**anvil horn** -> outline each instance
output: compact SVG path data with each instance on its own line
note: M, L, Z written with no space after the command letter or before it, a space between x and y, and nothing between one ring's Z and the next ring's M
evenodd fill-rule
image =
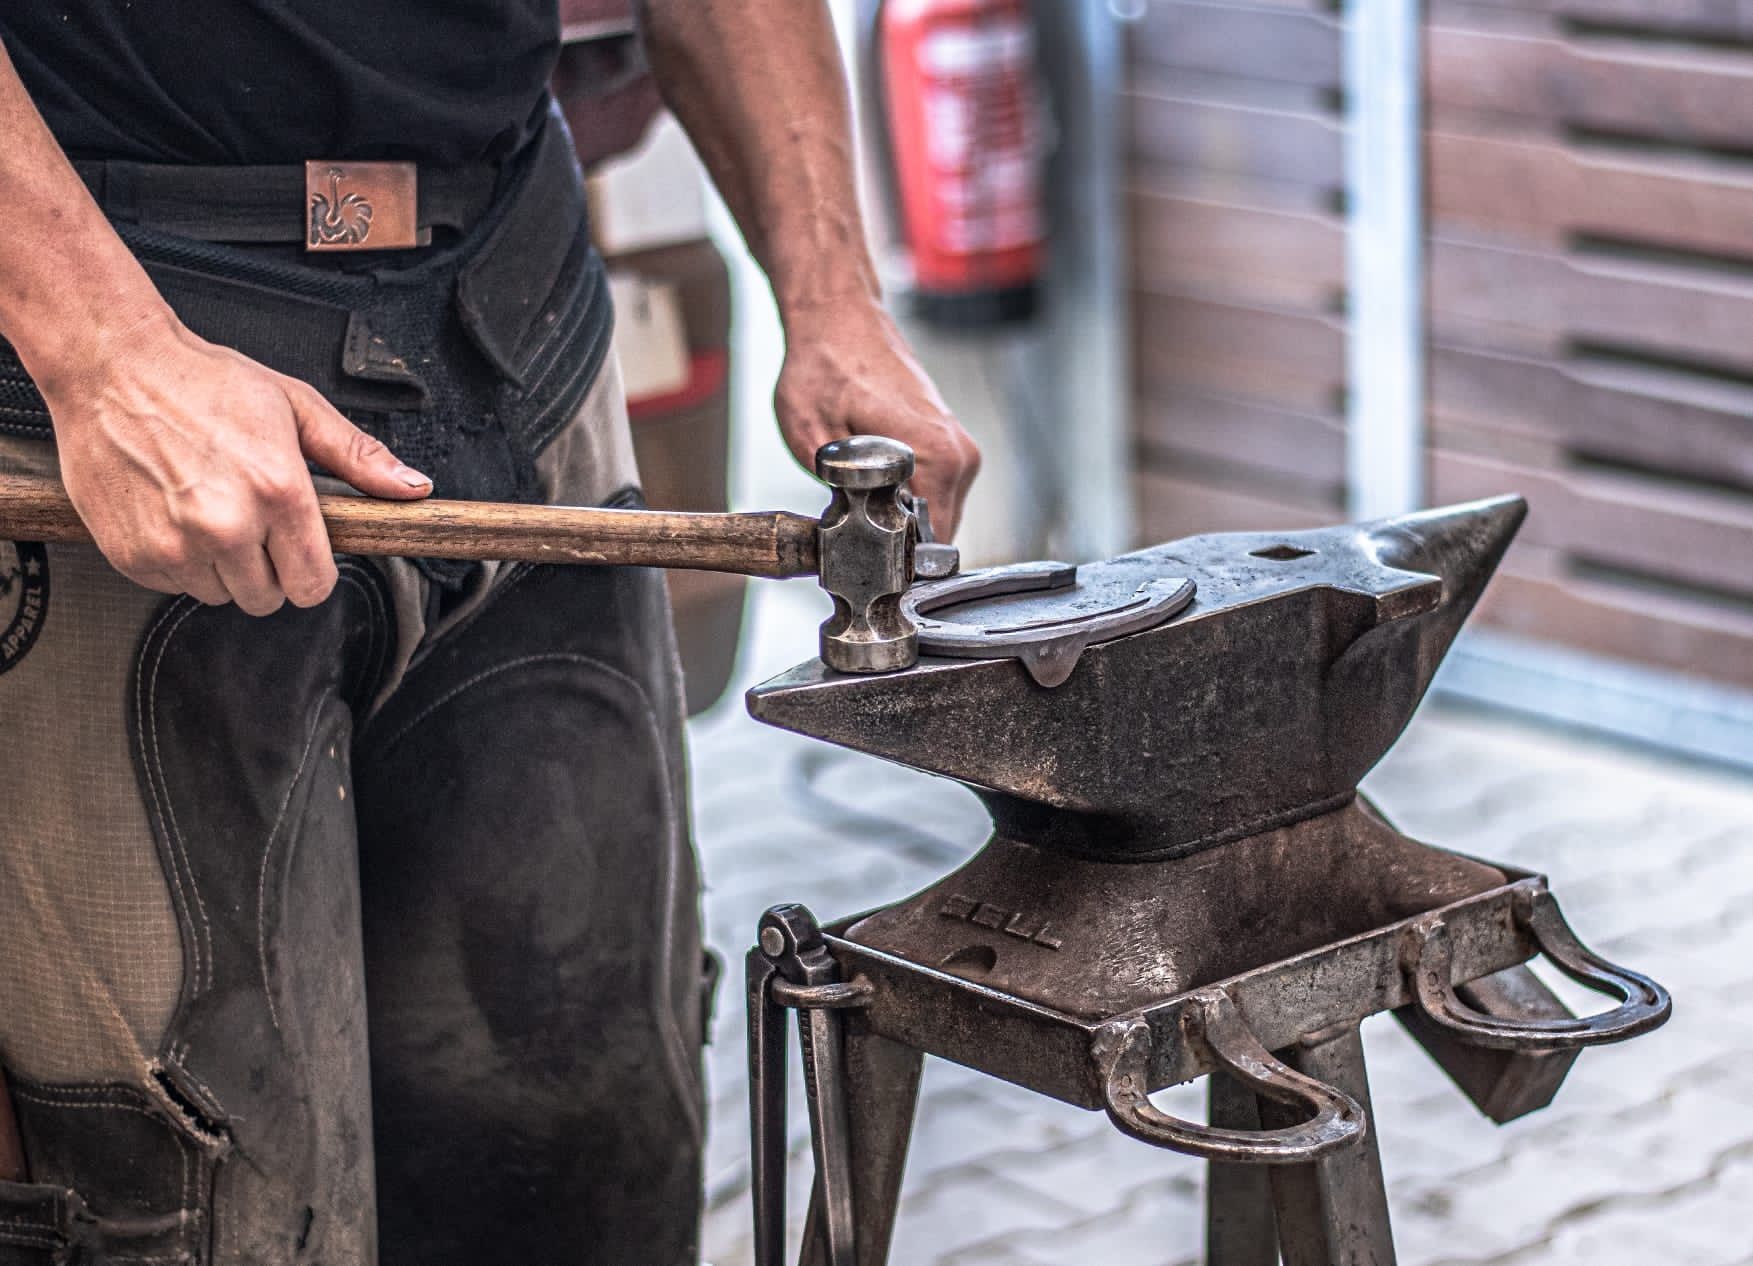
M1380 545L1382 561L1397 568L1436 575L1443 580L1443 599L1420 634L1421 659L1417 689L1420 699L1460 629L1479 600L1525 518L1528 507L1523 497L1511 495L1427 510L1366 525L1364 529Z
M868 677L838 676L812 661L750 691L747 706L758 720L964 782L985 798L1001 832L1086 855L1143 859L1178 855L1324 811L1346 800L1403 729L1526 514L1525 501L1504 497L1351 526L1292 533L1231 533L1186 538L1096 565L1145 579L1173 574L1196 582L1196 599L1181 616L1162 626L1088 648L1067 682L1051 689L1034 684L1015 661L922 661L904 672Z

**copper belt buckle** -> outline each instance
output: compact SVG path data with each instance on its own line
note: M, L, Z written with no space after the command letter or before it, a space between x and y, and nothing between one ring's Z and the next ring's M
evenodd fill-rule
M360 162L313 160L305 162L307 225L306 248L311 251L338 251L404 249L426 244L430 235L418 228L417 166L410 162Z

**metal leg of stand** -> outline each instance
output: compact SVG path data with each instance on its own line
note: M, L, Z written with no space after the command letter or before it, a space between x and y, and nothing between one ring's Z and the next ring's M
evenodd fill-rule
M1207 1167L1206 1212L1206 1266L1278 1266L1278 1241L1269 1172L1265 1166L1211 1163ZM1253 1092L1222 1073L1214 1073L1208 1078L1209 1124L1219 1128L1260 1130L1261 1124L1258 1102Z
M915 1113L923 1059L919 1051L867 1033L860 1018L849 1014L844 1038L847 1112L851 1157L851 1195L856 1233L856 1266L886 1266ZM813 1191L800 1266L827 1266L820 1185Z
M1284 1266L1394 1266L1395 1255L1373 1116L1363 1140L1310 1165L1273 1167L1270 1176ZM1356 1027L1311 1039L1278 1055L1296 1069L1352 1096L1370 1113L1369 1084L1359 1032ZM1293 1123L1295 1117L1274 1102L1260 1101L1262 1124L1269 1128Z
M773 962L758 950L750 950L747 961L749 1068L752 1150L751 1159L755 1241L755 1266L783 1266L785 1249L785 1195L787 1152L787 1013L771 1001L771 986L778 974Z

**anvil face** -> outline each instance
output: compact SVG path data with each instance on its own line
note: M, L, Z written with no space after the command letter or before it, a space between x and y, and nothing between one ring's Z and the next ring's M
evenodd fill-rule
M1158 576L1187 576L1197 585L1192 605L1166 625L1089 647L1063 685L1038 686L1015 660L956 661L926 658L904 672L865 677L836 674L814 660L750 691L747 705L758 720L964 782L987 801L1000 836L1101 860L1153 860L1180 856L1317 815L1345 802L1402 731L1526 513L1522 499L1510 496L1359 525L1280 534L1217 534L1187 538L1123 556L1101 566L1136 573L1141 584Z

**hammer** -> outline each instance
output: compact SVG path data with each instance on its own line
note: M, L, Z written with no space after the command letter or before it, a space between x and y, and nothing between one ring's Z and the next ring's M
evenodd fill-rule
M816 474L834 493L820 520L788 512L720 513L561 507L435 500L405 503L350 496L319 496L320 509L335 551L357 555L697 569L772 578L815 576L834 601L834 613L821 627L821 658L841 672L876 673L909 667L918 657L918 629L902 612L899 599L915 578L915 551L920 539L919 517L901 489L914 470L914 454L906 444L881 437L859 436L830 442L816 453ZM0 540L89 544L92 539L60 484L44 479L0 476ZM924 552L941 573L945 545Z

